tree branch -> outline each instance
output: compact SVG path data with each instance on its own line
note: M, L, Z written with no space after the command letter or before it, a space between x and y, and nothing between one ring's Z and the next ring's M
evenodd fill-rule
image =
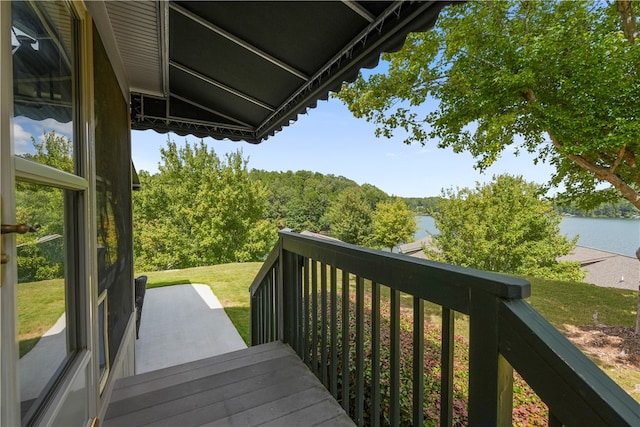
M574 163L578 166L590 172L598 179L608 182L621 193L623 197L631 202L636 208L640 209L640 194L625 182L608 168L603 167L593 164L582 156L566 154L562 154ZM547 132L555 148L561 153L563 146L560 142L552 133L547 130Z
M631 45L635 44L635 40L638 35L638 31L636 19L631 0L617 0L616 3L618 12L620 15L622 23L622 29L625 36Z
M619 166L625 157L626 147L627 146L622 146L619 151L616 159L613 164L609 169L610 173L614 174L616 170Z

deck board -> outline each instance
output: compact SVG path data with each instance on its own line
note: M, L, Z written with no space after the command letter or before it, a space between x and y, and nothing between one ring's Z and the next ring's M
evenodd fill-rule
M103 424L105 426L176 426L208 425L215 426L302 425L309 426L318 424L339 425L354 425L341 407L289 346L279 342L275 342L123 379L116 384Z

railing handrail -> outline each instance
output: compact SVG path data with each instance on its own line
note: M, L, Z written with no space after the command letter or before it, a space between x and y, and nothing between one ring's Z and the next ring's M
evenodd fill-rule
M413 296L414 320L424 315L421 301L428 301L442 306L442 401L443 425L450 425L454 311L469 314L469 425L506 424L510 422L512 408L513 368L517 370L549 407L551 425L640 425L640 405L633 399L524 300L531 292L531 283L520 278L450 265L361 247L341 242L285 231L280 232L278 242L268 257L250 288L252 299L252 345L277 339L288 342L311 367L326 366L328 351L323 347L327 340L327 267L331 270L331 294L336 290L336 270L342 271L342 313L348 308L349 275L356 276L356 358L363 358L361 339L363 308L363 279L371 280L372 291L379 295L380 284L390 289L391 311L391 329L399 327L399 294L405 293ZM391 392L399 383L398 372L399 343L391 337ZM421 348L421 329L414 329L414 347ZM414 405L414 420L420 420L421 399ZM359 381L356 394L359 406L363 403L362 385ZM389 419L397 421L398 407L391 404ZM329 381L335 396L335 359L331 365L333 380ZM342 330L343 347L349 347L348 330ZM336 299L330 303L333 329ZM414 372L413 384L422 376L420 368ZM318 343L323 358L316 358L315 347ZM350 371L342 361L342 373ZM341 393L349 393L347 384ZM362 422L362 412L355 415ZM320 286L315 282L320 273ZM317 309L323 314L318 320ZM333 357L336 348L329 350ZM309 350L314 356L309 360Z
M333 241L286 231L280 231L282 249L340 268L345 269L361 277L377 281L398 290L453 309L469 315L468 304L469 290L474 289L496 297L510 300L528 298L531 293L531 286L529 282L521 278L452 265L358 246L338 241Z

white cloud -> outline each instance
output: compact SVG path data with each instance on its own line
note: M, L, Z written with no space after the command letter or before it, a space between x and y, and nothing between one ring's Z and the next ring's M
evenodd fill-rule
M23 154L32 151L33 147L31 139L32 134L27 131L18 123L14 122L13 125L13 131L14 149L16 154Z
M384 155L387 157L397 157L399 156L395 153L391 152L388 152Z

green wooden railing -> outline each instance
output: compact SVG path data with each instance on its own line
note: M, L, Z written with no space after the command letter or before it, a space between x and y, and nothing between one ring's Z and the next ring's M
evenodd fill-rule
M440 366L440 426L447 426L453 423L454 321L456 312L469 315L469 363L468 424L474 426L511 425L513 405L513 372L514 368L549 408L549 426L584 426L589 425L640 426L640 405L627 394L529 305L524 299L530 295L530 283L521 279L373 250L322 238L281 231L278 243L267 259L251 286L251 345L281 340L292 347L358 424L378 425L381 419L392 425L400 424L400 383L406 380L412 383L412 425L423 425L423 363L413 363L411 378L402 378L400 371L400 314L401 298L409 298L413 319L412 360L422 360L424 343L424 302L431 302L441 307L442 331ZM389 344L388 385L388 413L380 415L381 298L388 304ZM370 339L365 340L365 309L370 320ZM365 406L365 375L370 388L369 400ZM370 360L370 372L364 372L365 356ZM351 317L352 321L340 321L340 316Z

